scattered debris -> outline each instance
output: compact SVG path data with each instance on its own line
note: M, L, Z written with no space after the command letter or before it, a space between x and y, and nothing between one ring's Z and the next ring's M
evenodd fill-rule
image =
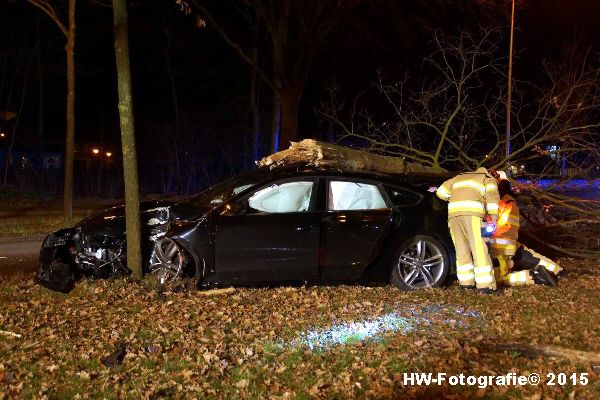
M571 398L597 400L600 387L600 362L571 361L561 357L524 357L520 351L486 351L486 343L524 343L536 346L550 345L600 354L597 322L600 318L600 266L597 261L561 259L570 274L554 289L537 286L513 288L508 295L491 298L454 286L406 293L390 286L320 286L228 289L208 292L167 288L164 301L157 297L155 280L82 280L68 296L46 291L29 278L0 278L0 329L24 335L21 339L0 334L0 398L46 397L51 398L97 397L116 398L335 398L343 399L376 398L495 398ZM498 387L484 389L442 385L435 391L424 385L403 385L405 371L465 371L475 375L490 375L564 372L570 380L573 373L590 373L587 385ZM225 296L207 295L226 292Z
M119 342L115 351L110 355L102 360L102 364L109 368L111 368L122 363L124 359L127 352L127 344L123 342Z
M10 331L6 331L0 330L0 334L8 336L16 337L17 338L22 338L23 336L17 333L12 332Z

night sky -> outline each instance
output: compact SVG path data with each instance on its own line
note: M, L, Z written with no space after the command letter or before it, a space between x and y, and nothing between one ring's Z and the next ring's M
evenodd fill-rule
M196 18L199 12L192 7L192 15L185 15L173 0L130 1L130 41L137 138L141 148L140 163L149 166L146 171L161 169L155 162L163 150L165 159L173 155L168 149L170 127L175 117L170 81L166 74L170 68L178 100L180 117L185 120L185 135L173 140L183 143L194 137L187 148L210 153L230 154L235 159L247 146L251 121L248 109L250 69L210 25L199 29ZM507 48L509 2L459 1L380 0L363 4L347 14L319 48L309 77L300 108L300 136L324 138L327 127L314 110L327 95L327 88L335 84L341 89L338 96L347 101L368 88L379 73L391 80L402 78L409 70L412 77L418 74L423 56L429 53L432 34L437 30L452 34L461 29L476 31L480 25L501 27L504 36L501 46ZM35 148L38 134L39 76L41 70L44 86L44 148L62 151L65 123L65 75L64 38L49 18L23 0L3 0L0 4L0 66L3 70L3 90L0 94L0 109L15 110L19 96L8 97L8 88L16 75L19 87L27 70L26 96L16 146ZM119 143L116 82L112 28L112 10L95 2L80 0L77 5L76 82L76 142L96 142L101 134L106 142ZM565 57L567 44L577 40L580 48L591 48L592 53L598 53L600 41L600 2L593 0L530 0L518 5L517 16L515 79L534 80L544 61L558 62ZM211 9L227 31L244 46L248 45L249 29L224 1L200 1ZM268 153L271 91L263 84L260 94L262 145L261 154ZM227 175L245 169L247 164L232 163L214 175ZM66 20L64 1L52 0ZM41 69L37 65L36 41L40 40ZM215 160L211 160L203 175L212 174ZM261 57L268 57L268 46L263 46Z

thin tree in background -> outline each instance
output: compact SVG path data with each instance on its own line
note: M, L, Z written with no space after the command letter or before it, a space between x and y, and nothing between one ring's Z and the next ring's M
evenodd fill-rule
M230 46L235 50L242 59L252 67L254 72L273 92L273 104L271 150L276 151L281 147L286 147L298 136L298 112L304 90L317 50L337 24L344 13L359 4L361 0L284 0L278 1L256 0L246 0L234 3L241 9L246 6L245 12L253 17L245 20L264 30L270 44L270 68L265 69L258 63L259 59L242 47L243 38L234 38L229 29L213 15L212 8L205 5L208 1L198 0L188 0L225 41ZM175 0L181 4L188 4L183 0Z
M64 24L51 3L47 0L26 0L31 4L38 8L51 18L56 25L66 37L67 82L66 120L67 124L65 156L64 168L65 172L64 183L63 206L64 214L65 218L71 218L73 209L73 171L74 149L75 125L75 61L74 57L75 51L75 35L76 31L75 18L75 14L76 0L68 0L68 27Z
M128 21L126 0L113 0L114 28L114 44L115 48L119 99L118 107L120 116L125 192L126 235L127 243L127 266L133 273L134 277L141 278L142 270L140 228L139 193L133 110L129 57L128 34Z

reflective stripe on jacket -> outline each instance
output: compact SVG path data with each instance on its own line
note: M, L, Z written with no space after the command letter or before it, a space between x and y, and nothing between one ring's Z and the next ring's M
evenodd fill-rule
M459 175L445 182L437 189L436 194L439 198L445 201L449 201L448 210L449 217L458 216L473 216L484 217L487 213L493 217L498 217L499 201L497 182L488 172L485 168L478 168L475 172L465 173Z
M495 254L514 255L517 248L517 242L520 223L520 212L516 201L512 196L505 194L500 201L499 206L499 214L496 229L490 241L491 247L491 252Z

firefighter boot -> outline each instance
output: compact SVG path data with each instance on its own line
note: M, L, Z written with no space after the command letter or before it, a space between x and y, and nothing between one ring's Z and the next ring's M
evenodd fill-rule
M558 284L555 276L548 271L544 266L538 265L531 271L531 275L533 279L536 284L545 285L553 287L556 287Z

